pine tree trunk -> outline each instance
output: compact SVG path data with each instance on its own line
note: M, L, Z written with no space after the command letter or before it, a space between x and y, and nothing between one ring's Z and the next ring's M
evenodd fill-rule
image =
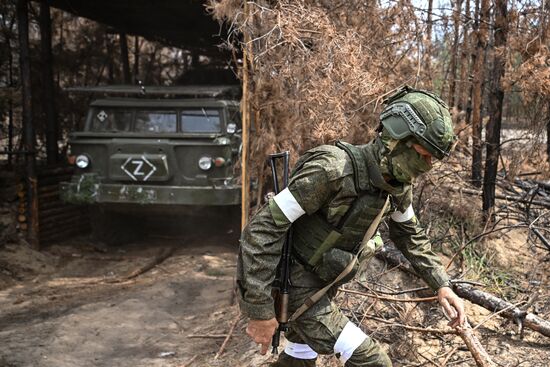
M28 7L27 0L17 0L17 10L19 41L19 53L21 81L20 81L22 97L22 118L23 132L22 137L23 149L25 152L25 170L27 189L28 233L28 239L33 247L38 248L38 213L37 190L36 165L35 158L35 134L32 119L32 107L31 74L28 24Z
M490 6L489 0L481 0L481 8L479 13L477 37L476 56L473 72L472 113L472 138L473 142L472 171L472 182L475 187L480 187L482 178L482 110L481 106L482 102L483 92L484 67L485 61L485 50L487 47L487 36Z
M546 128L546 130L547 138L546 136L547 142L547 160L550 164L550 106L549 104L548 112Z
M424 59L424 66L425 72L427 76L425 84L427 89L433 89L433 83L431 69L432 45L432 22L433 0L428 0L427 26L426 31L426 45Z
M466 110L467 108L469 92L469 84L468 76L470 67L470 63L469 65L471 50L470 51L469 28L471 23L470 18L470 0L465 0L465 12L466 20L463 25L463 43L461 49L460 76L460 86L458 89L458 108L461 110Z
M486 214L492 209L495 203L495 187L500 151L500 138L503 106L504 92L500 83L505 73L505 52L496 52L493 57L494 63L491 78L491 88L489 102L489 109L490 119L487 127L486 150L486 158L483 188L483 209ZM498 50L506 46L507 34L507 4L506 0L495 0L495 19L494 42L494 49Z
M449 70L450 75L449 78L449 96L448 100L451 107L456 107L456 74L458 54L459 42L460 19L460 15L462 4L462 0L456 0L453 13L454 32L453 43L450 65Z
M120 33L119 36L120 49L121 57L122 68L124 81L125 84L131 84L131 79L129 61L128 47L127 42L127 38L125 33Z
M52 39L50 8L47 0L40 0L40 15L41 53L42 65L41 69L42 83L42 104L45 110L45 121L47 162L50 166L55 164L59 161L58 142L59 130L57 121L55 101L55 93L53 72Z

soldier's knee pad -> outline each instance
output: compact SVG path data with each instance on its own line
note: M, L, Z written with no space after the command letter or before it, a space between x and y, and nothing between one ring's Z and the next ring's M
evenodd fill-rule
M334 350L335 354L339 356L340 361L347 367L365 366L374 367L391 367L392 365L390 360L386 353L380 347L376 342L369 337L359 328L352 323L348 322L335 343Z

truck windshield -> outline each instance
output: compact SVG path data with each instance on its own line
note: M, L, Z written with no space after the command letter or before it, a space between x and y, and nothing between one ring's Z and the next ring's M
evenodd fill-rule
M132 111L120 109L106 108L96 108L92 113L91 131L100 132L108 132L129 131L132 118Z
M181 131L189 133L217 133L221 131L221 125L220 112L218 109L198 108L193 109L186 109L181 112Z
M135 130L137 132L160 133L175 133L177 130L177 116L175 111L136 111Z

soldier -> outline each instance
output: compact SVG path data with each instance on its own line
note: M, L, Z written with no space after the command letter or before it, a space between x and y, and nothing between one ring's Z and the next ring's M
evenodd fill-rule
M449 155L456 139L447 105L439 98L428 92L405 87L388 98L380 119L381 124L378 136L368 144L356 146L340 142L333 146L324 145L307 151L298 161L292 173L288 187L270 199L242 232L237 273L240 307L243 314L250 318L247 329L248 335L261 346L261 353L265 354L278 325L271 293L286 231L293 227L291 278L289 309L290 314L301 308L304 312L290 322L290 330L286 333L287 345L273 366L314 366L318 354L336 354L345 366L392 366L389 358L376 342L364 333L345 316L331 300L338 286L351 279L359 266L335 285L317 302L311 305L310 297L335 279L357 254L361 257L359 263L371 257L382 244L379 236L372 240L356 254L365 233L380 211L384 217L388 217L390 238L436 294L446 314L452 319L449 325L455 327L464 324L465 314L462 300L452 291L450 281L412 209L412 183L415 178L432 168L432 156L440 160Z

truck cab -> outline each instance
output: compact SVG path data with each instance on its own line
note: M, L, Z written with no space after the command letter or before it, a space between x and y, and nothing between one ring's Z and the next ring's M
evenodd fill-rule
M239 103L233 100L209 98L171 99L117 98L95 100L90 105L83 131L71 133L69 141L71 155L77 170L71 181L61 184L62 199L70 203L104 204L108 205L137 204L142 206L207 205L236 205L240 203L240 177L237 169L241 144Z

